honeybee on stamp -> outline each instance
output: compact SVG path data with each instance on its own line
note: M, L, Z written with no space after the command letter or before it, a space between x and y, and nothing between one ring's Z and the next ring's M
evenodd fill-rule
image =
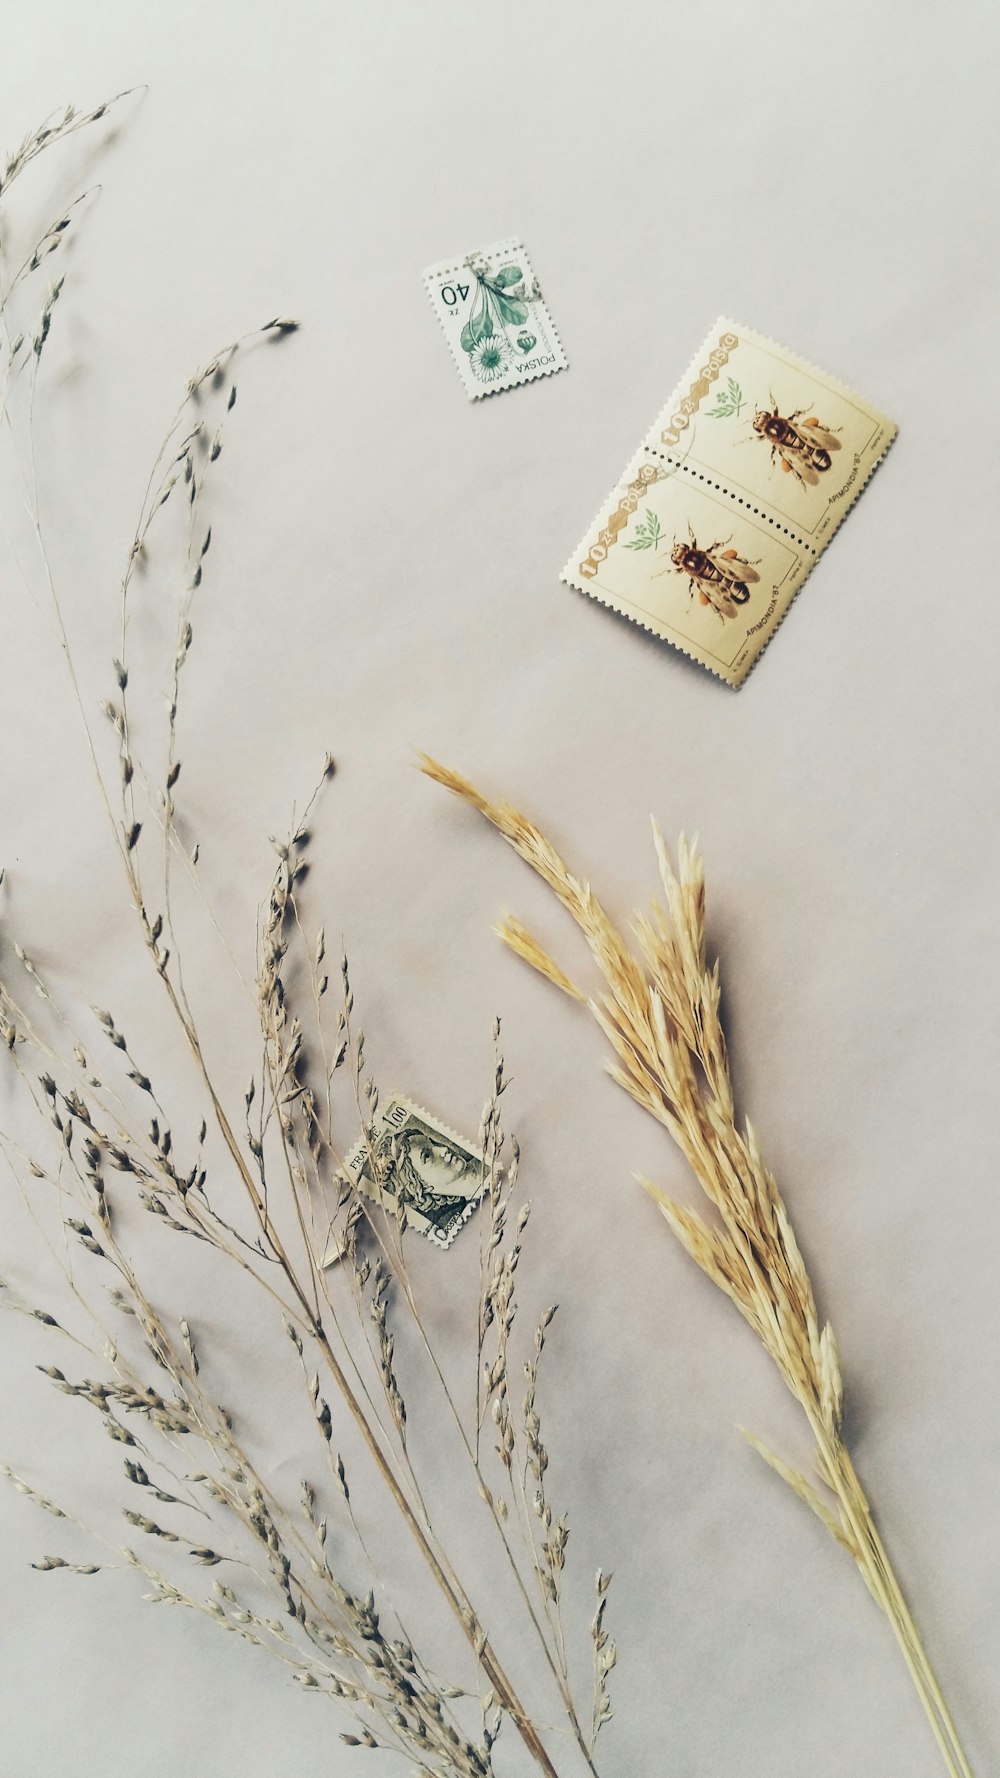
M779 461L783 471L794 474L801 485L818 485L820 475L830 470L833 452L841 450L841 443L835 432L814 416L804 417L805 409L797 410L786 417L780 414L777 402L771 393L770 408L757 411L753 421L754 434L770 446L772 461Z
M688 576L690 597L697 595L700 604L711 607L722 620L736 618L738 607L748 602L751 586L760 580L755 565L744 559L734 548L727 548L728 539L717 541L705 548L700 547L689 524L689 543L675 541L670 557L672 570Z

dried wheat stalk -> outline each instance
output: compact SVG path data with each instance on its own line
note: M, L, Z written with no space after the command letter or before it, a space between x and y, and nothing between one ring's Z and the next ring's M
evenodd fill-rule
M512 1210L518 1164L504 1137L499 1103L506 1084L500 1057L479 1133L483 1156L479 1293L469 1352L475 1363L475 1414L461 1414L410 1274L405 1216L383 1217L353 1186L342 1159L361 1133L376 1186L387 1186L394 1159L375 1144L379 1092L368 1069L345 955L329 980L324 932L311 929L303 899L314 797L280 842L257 933L256 980L236 976L225 1008L235 1052L246 1012L258 1062L237 1112L217 1077L183 966L190 930L175 887L181 871L209 916L182 798L179 699L194 639L194 609L212 562L211 486L236 398L235 365L249 345L285 340L297 323L279 317L216 354L189 382L153 465L121 579L119 650L99 734L79 677L38 514L30 415L62 280L34 300L34 274L61 244L76 212L72 206L42 233L19 271L0 283L0 389L6 441L33 539L34 569L18 561L29 591L49 614L63 652L148 972L149 998L166 996L177 1050L193 1058L196 1084L170 1112L174 1051L154 1053L103 1006L85 1027L5 921L0 979L0 1050L36 1120L29 1150L17 1129L0 1131L0 1157L45 1241L61 1298L41 1307L0 1284L0 1306L32 1318L61 1361L38 1365L53 1387L98 1415L130 1540L92 1563L50 1553L35 1568L91 1576L116 1566L145 1577L150 1600L187 1607L282 1661L305 1691L335 1698L355 1719L345 1744L400 1752L420 1774L493 1778L497 1735L506 1720L546 1778L559 1778L538 1711L521 1701L486 1626L495 1604L460 1577L407 1436L406 1390L393 1330L404 1319L461 1475L481 1502L537 1651L543 1711L556 1701L580 1760L596 1778L595 1740L610 1713L606 1681L615 1657L604 1623L607 1579L597 1574L598 1613L589 1635L595 1683L589 1724L571 1688L559 1586L568 1530L548 1502L536 1376L550 1310L527 1348L524 1404L512 1407L519 1330L514 1289L528 1209ZM222 1402L211 1339L193 1314L161 1300L157 1240L180 1241L257 1287L251 1332L268 1323L312 1424L312 1450L290 1499L255 1455L256 1379L239 1399ZM421 1577L442 1595L462 1632L466 1684L445 1679L423 1633L410 1636L356 1515L345 1465L336 1445L354 1434L374 1486L411 1532ZM136 691L142 665L129 657L129 613L138 597L167 597L177 585L176 638L166 672L166 721L149 756L139 738L159 702ZM7 164L2 191L45 149L106 115L102 105L80 117L71 109L31 134ZM2 1470L16 1489L65 1526L78 1521L23 1474ZM344 1259L333 1275L318 1263L334 1232ZM11 312L35 301L34 315L15 333ZM210 991L218 1006L227 988L214 971Z
M706 964L704 870L699 850L680 837L676 872L657 824L652 827L664 900L634 919L635 948L631 948L585 882L572 874L544 834L509 803L493 803L455 772L423 755L423 772L482 813L550 888L578 925L606 986L598 995L586 997L518 921L508 918L496 930L509 947L561 990L587 1005L615 1052L611 1076L667 1129L718 1215L711 1223L672 1200L652 1181L641 1181L680 1243L712 1282L728 1296L758 1336L806 1418L814 1441L815 1482L791 1466L750 1433L750 1444L808 1506L851 1557L892 1626L951 1778L971 1778L969 1763L876 1527L844 1438L844 1390L836 1343L830 1322L820 1322L811 1283L782 1196L763 1160L749 1120L739 1128L720 1010L719 964Z

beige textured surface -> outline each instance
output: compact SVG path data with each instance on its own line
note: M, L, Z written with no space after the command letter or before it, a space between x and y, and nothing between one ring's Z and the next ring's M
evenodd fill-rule
M460 1128L472 1126L488 1080L490 1020L504 1013L514 1121L537 1214L524 1300L563 1304L547 1356L553 1488L571 1503L578 1572L614 1566L620 1659L605 1772L683 1778L935 1778L937 1757L894 1649L851 1568L737 1437L735 1422L794 1445L790 1408L745 1329L675 1249L630 1175L641 1170L684 1192L680 1163L600 1072L599 1036L490 938L490 919L510 906L577 961L541 890L493 835L410 770L408 748L420 744L534 813L619 911L646 897L654 875L646 817L701 832L739 1087L786 1194L844 1357L858 1461L981 1778L996 1768L1000 1714L995 1111L997 964L995 465L996 147L988 63L997 46L996 8L716 3L641 9L591 3L509 11L434 0L412 6L37 0L5 43L0 106L11 141L52 105L148 80L149 96L100 167L104 190L78 252L38 434L51 546L95 699L114 648L115 578L150 461L185 375L220 341L280 310L304 318L300 339L244 367L185 719L186 793L204 837L207 879L244 955L275 832L329 745L343 764L327 805L318 886L330 932L343 929L381 1077ZM900 440L740 693L557 582L560 567L713 314L738 313L872 396L900 423ZM151 1611L124 1581L34 1575L26 1565L52 1534L23 1501L1 1493L3 1778L292 1778L356 1770L331 1718L207 1624ZM111 985L128 1006L136 962L55 646L5 562L2 594L5 763L0 812L12 918L85 1004ZM422 268L460 245L517 231L530 246L572 369L474 407L459 388L421 284ZM1 1454L41 1480L90 1486L73 1406L43 1395L37 1332L6 1323ZM27 1287L34 1267L11 1211L2 1269ZM212 948L204 947L206 1017L221 1046ZM268 1401L268 1341L245 1351ZM288 1462L279 1403L273 1414L274 1466ZM147 610L138 641L157 641L160 616Z

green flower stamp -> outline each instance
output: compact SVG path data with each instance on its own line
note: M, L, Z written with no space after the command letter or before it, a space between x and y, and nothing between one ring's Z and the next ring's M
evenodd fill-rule
M510 240L428 269L424 276L428 292L442 324L468 395L474 400L567 368L567 361L524 248L519 240Z

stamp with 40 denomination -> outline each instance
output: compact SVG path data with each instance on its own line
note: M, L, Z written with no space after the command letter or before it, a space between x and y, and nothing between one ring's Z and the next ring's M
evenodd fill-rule
M568 367L566 359L522 242L508 240L430 268L423 274L430 298L438 314L470 400L499 392Z
M343 1164L348 1179L360 1194L393 1215L405 1209L407 1225L417 1229L436 1246L448 1248L479 1202L485 1185L482 1149L463 1139L421 1107L395 1095L377 1112L372 1142L360 1141ZM344 1253L343 1243L334 1232L321 1264L334 1264Z
M567 566L562 579L667 640L736 687L742 683L839 524L895 437L895 425L851 390L763 336L722 319L710 335Z

